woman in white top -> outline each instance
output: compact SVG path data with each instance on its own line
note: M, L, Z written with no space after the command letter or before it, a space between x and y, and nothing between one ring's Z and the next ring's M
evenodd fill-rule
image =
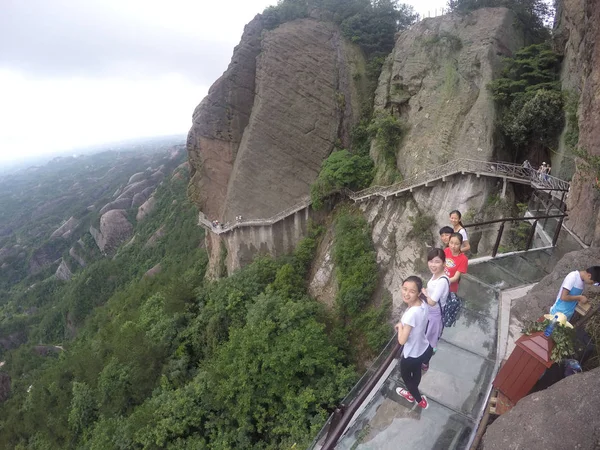
M400 369L403 380L407 389L396 388L396 392L411 403L416 401L421 408L428 409L427 399L421 395L418 388L421 378L421 364L426 360L430 360L433 350L424 334L428 319L429 308L422 300L420 296L423 287L421 278L415 276L409 276L402 285L402 299L408 306L399 323L395 325L398 335L398 342L404 346Z
M449 215L450 222L455 232L461 234L463 238L463 242L460 250L464 253L470 250L470 246L467 233L461 221L462 216L459 210L452 210Z
M429 306L429 317L426 329L426 336L431 347L435 350L443 330L442 315L442 310L445 306L449 291L450 280L444 273L446 257L443 249L435 248L428 252L428 266L432 276L427 285L427 288L422 288L422 293L425 297ZM427 359L422 366L422 370L427 371L429 367L429 362Z

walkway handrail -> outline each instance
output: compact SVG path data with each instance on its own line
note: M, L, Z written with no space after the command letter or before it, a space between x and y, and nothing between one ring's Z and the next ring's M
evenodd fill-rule
M396 339L396 342L392 350L381 366L377 370L369 379L349 405L344 410L340 412L341 416L336 423L332 423L333 429L329 430L326 440L320 450L332 450L335 446L349 424L352 418L369 395L395 358L399 355L402 350L403 346L397 342L397 337L395 336L391 339Z
M386 198L425 184L459 173L474 173L480 175L487 175L518 180L527 181L534 187L541 190L556 190L567 191L570 183L547 174L540 174L533 169L527 168L517 164L502 162L484 161L461 158L412 176L392 185L386 186L374 186L355 192L344 188L340 192L356 202L366 200L378 196ZM297 203L269 218L244 220L231 224L221 224L216 227L200 213L199 223L205 226L216 234L226 233L237 228L253 226L269 226L309 206L312 202L310 196L305 196Z

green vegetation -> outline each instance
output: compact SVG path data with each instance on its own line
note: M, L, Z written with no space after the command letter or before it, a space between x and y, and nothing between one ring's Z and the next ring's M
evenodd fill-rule
M325 198L335 192L337 192L344 188L348 188L354 190L359 190L368 186L372 180L373 174L373 162L368 156L352 155L346 150L337 150L332 153L323 163L318 177L311 186L311 197L314 208L318 209L322 207Z
M263 15L267 28L273 29L283 23L297 19L309 17L310 12L316 10L321 12L326 17L339 25L345 37L351 41L358 44L368 57L376 55L387 55L394 46L394 34L414 23L417 17L411 6L404 4L399 4L397 0L378 0L374 1L362 0L280 0L276 6L270 6L264 10Z
M277 260L262 257L231 276L211 282L204 279L208 254L199 246L204 233L196 224L197 213L186 197L186 180L173 177L156 190L157 209L136 227L136 239L113 258L93 261L68 283L53 279L41 280L30 290L12 289L2 307L1 337L21 332L23 344L1 355L12 381L11 397L0 405L0 448L36 449L251 448L275 449L307 446L332 410L358 379L355 364L362 364L379 351L392 332L386 323L391 301L384 298L377 307L370 304L377 278L375 255L365 220L355 215L341 215L336 225L335 258L339 268L340 294L333 312L306 295L306 278L323 230L312 223L293 255ZM37 344L61 345L64 349L43 358L33 350ZM145 245L161 226L168 231L152 246ZM143 273L160 262L162 270L150 278ZM38 313L31 315L16 312L35 305Z
M339 288L335 303L337 312L338 330L343 330L342 339L347 339L349 353L353 355L353 360L358 362L375 356L391 336L391 327L386 323L391 305L391 299L383 299L378 306L374 305L369 306L374 293L378 277L378 269L369 227L362 215L347 208L342 208L337 215L335 225L335 236L332 254L336 269L336 276Z
M460 37L452 33L445 31L440 31L438 33L420 40L422 45L428 50L432 50L439 47L443 47L448 49L451 53L460 51L463 45L462 41Z
M435 217L431 215L419 212L414 216L408 216L411 223L411 228L406 237L420 244L427 244L432 245L434 240L431 230L437 223Z
M549 3L542 0L448 0L448 6L451 12L461 14L466 14L477 9L489 7L505 7L514 11L520 24L520 27L529 42L539 42L547 39L550 35L550 29L546 24L550 22L554 16L554 7Z
M575 332L573 328L557 325L554 330L551 336L555 344L555 345L551 353L551 360L558 363L567 358L575 356ZM523 334L530 335L535 332L544 331L551 321L546 319L542 322L527 322L522 330Z
M379 151L381 161L377 161L378 171L376 178L379 183L386 184L391 184L402 180L402 176L398 170L396 160L396 153L404 135L407 133L406 125L393 115L384 113L375 116L369 125L368 130L371 135L375 137L375 143Z
M558 135L564 124L563 106L564 106L563 96L560 89L559 74L560 57L546 44L539 44L526 47L517 52L513 58L508 58L502 77L492 82L489 86L499 107L500 128L515 150L515 161L520 153L539 146L544 150L556 146Z

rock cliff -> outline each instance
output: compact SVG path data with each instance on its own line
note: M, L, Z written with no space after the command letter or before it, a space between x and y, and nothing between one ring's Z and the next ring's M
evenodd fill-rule
M600 416L596 413L600 408L600 397L597 392L600 387L600 368L588 372L570 376L543 391L532 394L524 398L509 412L501 416L489 426L483 438L482 450L506 450L529 449L563 450L567 448L582 449L597 449L600 445Z
M496 154L494 137L495 129L495 111L493 99L486 85L499 75L502 65L502 58L509 56L523 45L523 36L514 26L515 14L504 8L483 8L464 16L450 14L421 21L398 35L394 49L384 65L380 78L375 100L375 109L393 114L407 125L407 131L397 155L397 168L405 177L461 157L481 160L502 159L502 155ZM373 147L372 154L378 160L377 148Z
M100 222L100 230L90 227L90 232L94 238L98 247L103 253L110 254L116 250L118 246L128 240L132 236L133 227L127 219L126 210L111 210L102 215Z
M562 77L563 88L572 91L579 97L578 108L579 148L593 156L600 157L600 136L597 131L600 127L600 55L600 30L597 25L600 20L600 0L562 0L558 6L556 41L559 50L564 53ZM566 224L587 244L600 245L600 193L596 179L598 174L586 168L582 160L576 159L576 169L567 203L569 211L569 218Z
M345 41L340 32L333 24L306 19L286 23L271 31L264 30L260 15L247 25L240 44L235 50L229 68L211 88L208 95L196 109L193 116L193 125L188 136L188 148L191 170L190 195L209 219L232 222L237 214L247 218L266 218L284 210L308 194L310 184L317 176L322 162L329 154L337 141L348 144L350 127L357 115L353 107L357 105L359 96L351 75L364 66L364 60L356 47Z

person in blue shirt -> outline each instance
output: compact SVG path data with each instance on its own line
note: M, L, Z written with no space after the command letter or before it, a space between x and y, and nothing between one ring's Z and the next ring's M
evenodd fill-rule
M565 314L568 320L570 320L575 311L576 307L578 303L584 304L588 303L587 297L582 295L585 285L600 285L600 266L593 266L584 270L576 270L569 273L565 278L558 293L556 300L550 310L550 314L555 314L560 311Z

